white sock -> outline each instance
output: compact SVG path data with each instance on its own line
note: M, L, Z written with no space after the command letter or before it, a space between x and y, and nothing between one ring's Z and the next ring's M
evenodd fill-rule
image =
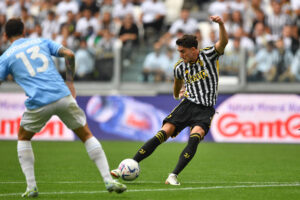
M84 143L89 156L91 160L93 160L96 165L102 176L104 181L111 181L112 179L111 175L110 174L109 167L106 156L99 141L94 137L91 137Z
M17 149L19 161L23 172L26 178L27 185L27 189L31 189L34 187L36 187L36 184L34 172L34 155L32 150L31 141L18 141L17 145Z

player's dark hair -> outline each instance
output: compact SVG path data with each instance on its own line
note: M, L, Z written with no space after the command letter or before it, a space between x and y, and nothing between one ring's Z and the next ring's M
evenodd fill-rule
M187 48L191 48L193 47L197 48L198 46L198 42L196 36L192 35L188 35L186 34L181 37L182 38L177 39L176 43L179 47L180 46Z
M24 24L21 20L20 18L13 18L8 20L5 26L5 32L8 38L10 38L16 36L22 35L24 30Z

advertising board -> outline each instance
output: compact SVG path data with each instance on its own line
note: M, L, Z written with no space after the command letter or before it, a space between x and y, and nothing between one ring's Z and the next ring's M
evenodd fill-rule
M16 140L21 119L22 115L26 108L25 107L24 102L27 98L24 94L20 93L0 93L0 140ZM42 130L34 136L33 140L74 140L74 136L73 132L66 127L59 119L57 116L53 116Z
M220 93L216 107L216 113L212 121L210 130L204 141L227 142L283 143L300 143L300 98L298 95L278 94L237 94L231 95ZM78 96L76 99L79 106L86 112L88 125L93 133L98 139L105 140L128 140L145 141L151 138L160 130L163 120L179 102L173 99L172 95L158 95L156 96ZM17 139L17 134L22 114L25 109L24 103L26 96L22 94L6 93L0 93L0 139L7 140L13 140ZM70 130L62 123L58 117L54 116L46 125L41 132L36 134L34 140L72 140L77 139L71 130ZM181 142L187 141L190 129L186 128L174 139L169 140Z
M219 142L248 142L271 143L300 143L300 97L296 95L268 94L235 94L220 103L217 107L217 112L212 120L211 131L214 141Z

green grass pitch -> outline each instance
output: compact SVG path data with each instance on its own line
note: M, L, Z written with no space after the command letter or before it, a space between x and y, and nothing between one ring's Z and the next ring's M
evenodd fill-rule
M48 199L55 200L59 199L68 200L86 199L91 200L107 199L140 200L193 200L200 199L219 200L224 199L263 200L300 199L300 145L292 144L243 144L201 143L194 158L191 162L179 176L180 186L170 186L163 183L176 164L179 155L186 143L167 143L162 145L148 158L140 163L141 171L140 177L132 182L126 182L128 189L124 194L109 193L106 191L101 177L94 164L88 157L83 144L79 142L32 142L35 158L35 171L40 195L37 199ZM26 183L18 162L16 148L17 141L0 141L0 200L20 199L21 193L25 191ZM102 145L106 153L111 168L117 167L120 161L125 158L132 158L142 143L134 142L102 141Z

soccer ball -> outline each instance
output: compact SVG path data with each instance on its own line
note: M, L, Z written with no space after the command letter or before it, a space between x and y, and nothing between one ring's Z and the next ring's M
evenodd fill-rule
M139 175L140 171L139 163L132 159L126 159L120 162L118 169L120 170L120 173L123 180L128 181L132 181L136 179Z

